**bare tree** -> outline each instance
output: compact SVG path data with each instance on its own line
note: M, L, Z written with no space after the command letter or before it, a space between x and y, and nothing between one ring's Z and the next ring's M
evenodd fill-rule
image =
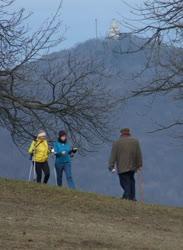
M105 135L108 130L108 116L115 103L111 97L111 93L101 82L104 71L102 63L96 62L91 58L78 59L75 55L68 53L63 60L58 60L53 56L43 56L46 51L62 41L63 37L59 35L61 26L60 15L61 5L60 5L53 18L49 20L36 32L31 35L24 24L29 16L24 16L24 10L22 9L17 12L10 12L9 7L15 2L8 0L0 0L0 126L9 130L14 141L18 145L24 145L40 128L44 128L48 134L51 141L57 134L59 129L65 127L68 131L74 143L81 145L83 148L88 149L89 144L97 144L106 139Z
M144 85L137 88L130 95L130 97L143 96L157 94L171 94L175 100L181 101L183 98L183 29L183 0L151 0L145 1L143 6L139 7L130 6L133 14L137 17L135 23L139 23L137 28L133 21L126 20L125 23L131 30L132 34L142 38L140 43L127 51L121 53L136 53L148 49L148 54L146 62L143 69L135 76L136 80L139 76L141 79L145 78L146 71L152 70L153 74L153 78L148 81L146 80ZM178 125L183 125L183 120L179 118L167 125L163 125L159 128L160 130Z

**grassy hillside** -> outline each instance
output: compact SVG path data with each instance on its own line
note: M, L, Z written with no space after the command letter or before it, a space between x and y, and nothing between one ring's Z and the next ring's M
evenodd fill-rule
M4 180L0 180L0 249L5 250L17 249L18 250L37 249L41 250L64 249L125 249L137 249L142 250L148 249L183 250L183 209L179 208L173 208L145 205L138 203L127 202L115 198L111 198L85 193L75 192L62 189L29 183Z

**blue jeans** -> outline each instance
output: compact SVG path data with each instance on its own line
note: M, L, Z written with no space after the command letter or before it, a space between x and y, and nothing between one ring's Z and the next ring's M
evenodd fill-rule
M57 176L57 182L58 186L62 186L63 172L65 172L66 178L69 188L74 189L75 189L75 185L72 177L71 164L69 163L64 163L59 165L57 164L55 165Z

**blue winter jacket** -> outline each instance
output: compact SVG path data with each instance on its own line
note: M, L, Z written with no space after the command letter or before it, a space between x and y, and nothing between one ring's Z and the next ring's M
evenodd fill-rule
M56 160L55 165L61 165L67 163L71 163L71 158L70 154L72 150L71 146L69 146L71 145L67 143L63 143L58 141L54 143L54 149L56 157Z

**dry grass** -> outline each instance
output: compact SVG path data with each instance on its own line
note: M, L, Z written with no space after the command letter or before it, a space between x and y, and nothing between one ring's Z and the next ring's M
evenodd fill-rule
M82 193L30 183L4 180L0 180L0 250L7 250L15 249L20 250L37 249L41 250L64 249L81 249L85 250L92 249L122 249L145 250L150 249L183 250L183 209L146 205L138 203L126 202L118 199L100 196L94 194Z

